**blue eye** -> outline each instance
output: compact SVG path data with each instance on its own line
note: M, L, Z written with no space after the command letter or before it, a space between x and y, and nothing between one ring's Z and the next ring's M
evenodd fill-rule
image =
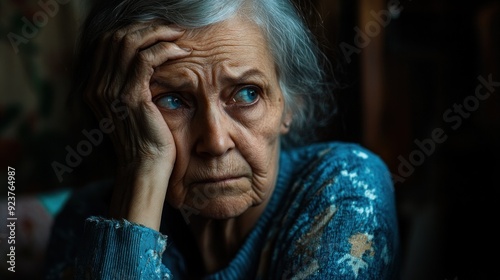
M155 103L159 106L166 109L173 110L181 108L184 104L182 100L179 97L171 95L165 95L156 100Z
M246 87L241 89L237 92L233 98L234 103L235 102L252 103L257 100L259 96L258 91L258 89L254 87Z

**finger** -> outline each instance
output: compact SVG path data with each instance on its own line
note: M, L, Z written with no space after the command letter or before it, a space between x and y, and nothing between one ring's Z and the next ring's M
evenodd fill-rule
M132 60L137 53L154 45L159 42L172 42L179 38L184 34L185 30L176 26L158 25L157 24L145 27L129 33L124 36L121 43L122 67L126 69L128 68Z
M108 117L110 113L109 108L110 104L119 99L128 75L129 68L135 55L140 51L148 48L160 41L172 41L179 38L184 33L183 29L173 25L168 26L163 23L155 22L132 24L113 33L105 34L100 42L95 55L92 76L88 83L89 84L85 97L92 110L99 116L104 117ZM172 58L181 57L179 53L180 49L176 48L172 52ZM140 86L141 80L132 79L131 82ZM149 50L154 52L158 47ZM140 79L141 75L134 75ZM156 66L151 66L147 68L153 68ZM147 66L147 61L143 65ZM149 77L146 83L149 83Z
M128 96L123 96L125 102L125 98L127 103L131 102L136 104L140 101L151 101L151 94L149 90L150 81L155 68L163 64L169 60L182 58L188 56L193 50L180 48L179 46L171 42L160 42L147 49L140 51L137 55L131 74L131 80L137 81L136 83L132 83L130 88L127 90Z
M113 60L106 63L108 67L102 71L100 77L105 77L108 81L104 80L106 85L121 83L122 84L127 75L128 70L136 54L140 51L151 46L160 41L172 41L178 39L184 33L184 29L174 26L167 26L163 22L161 26L159 22L152 22L148 23L139 23L120 30L114 33L111 39L114 52L112 55ZM110 100L118 99L117 92L111 91L104 89L108 93L112 95L107 97ZM116 67L117 64L119 69L110 69L110 67ZM117 87L109 86L111 88L115 88ZM109 76L112 72L112 77Z
M160 42L147 49L143 50L138 53L138 62L143 64L143 66L148 67L155 68L163 64L169 60L178 59L185 57L191 54L192 49L184 48L179 47L178 45L172 42ZM149 77L152 75L146 75Z
M126 69L118 69L115 67L121 63L115 63L120 60L121 54L120 56L121 41L127 34L135 32L148 26L150 24L144 23L135 23L113 32L110 32L103 35L99 43L94 60L93 79L93 81L99 80L107 74L113 73L116 74L126 74Z
M175 25L153 24L145 28L139 29L138 28L135 32L131 33L130 32L131 36L137 36L142 42L141 46L138 48L142 49L147 48L160 41L164 41L168 42L170 41L174 41L182 36L185 33L186 29Z
M116 31L109 32L103 35L100 39L97 47L93 56L93 61L96 63L93 63L91 71L92 75L90 80L93 81L98 80L97 77L102 78L104 73L109 72L109 68L118 64L113 62L116 62L120 56L121 43L123 39L126 35L148 27L152 24L150 23L134 23L127 26Z

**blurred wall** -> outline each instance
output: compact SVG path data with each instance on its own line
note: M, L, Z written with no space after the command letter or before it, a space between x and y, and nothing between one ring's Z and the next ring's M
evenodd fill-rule
M92 1L68 0L11 0L0 2L0 59L2 63L0 69L0 166L10 165L18 169L17 184L17 193L46 191L72 185L79 185L82 177L91 177L98 171L93 167L96 163L91 155L77 167L59 177L53 167L54 162L65 163L68 149L76 150L78 142L83 139L84 117L81 109L68 101L70 94L70 83L75 41L79 32L79 27Z
M328 53L334 62L341 65L336 77L347 86L336 92L340 110L329 131L325 131L326 139L336 139L359 142L383 157L392 172L398 206L403 255L402 279L489 279L497 275L496 258L488 256L500 250L500 245L490 235L493 221L497 220L497 199L500 194L496 176L500 167L500 86L500 0L471 1L431 0L410 1L382 0L335 1L297 1L305 6L312 3L322 17L326 32L320 32L318 36L326 36L332 50Z

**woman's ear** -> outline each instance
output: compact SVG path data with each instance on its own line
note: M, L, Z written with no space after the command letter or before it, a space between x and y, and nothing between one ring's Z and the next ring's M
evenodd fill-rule
M285 112L282 118L282 120L280 128L280 133L283 135L288 133L289 132L292 121L292 115L290 111L288 109L287 112Z

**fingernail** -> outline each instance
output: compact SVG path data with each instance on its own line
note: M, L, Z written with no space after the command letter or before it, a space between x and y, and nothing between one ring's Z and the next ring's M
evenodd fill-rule
M175 31L182 32L186 30L187 29L177 25L172 25L171 28Z
M178 46L177 47L185 51L186 52L192 52L193 49L188 47L184 47Z

